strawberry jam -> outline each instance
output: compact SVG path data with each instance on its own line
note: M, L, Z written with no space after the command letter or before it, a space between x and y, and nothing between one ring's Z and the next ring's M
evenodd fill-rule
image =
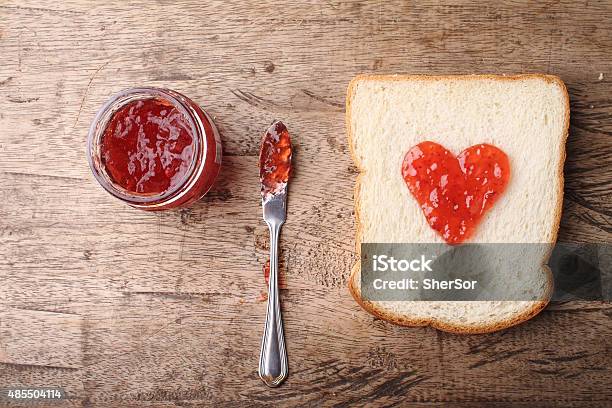
M270 271L270 260L268 259L264 265L263 268L263 272L266 285L270 284L269 283ZM279 270L278 280L278 284L280 289L286 289L287 287L286 281L284 276L286 275L280 271Z
M510 167L507 155L497 147L487 144L480 144L467 148L456 157L442 146L434 142L426 141L415 146L406 153L402 166L402 175L411 193L419 204L430 226L449 244L458 244L470 238L484 215L502 195L510 178Z
M94 177L107 192L130 205L145 210L165 210L189 206L202 198L211 188L220 170L222 155L222 148L219 133L212 119L199 105L180 93L168 89L150 88L131 88L117 93L106 102L98 112L90 128L88 139L88 159Z
M193 159L193 136L190 122L178 109L163 99L145 99L131 102L120 108L112 117L107 125L102 138L101 149L102 160L108 174L114 182L129 191L137 193L156 194L165 192L179 184L185 176Z
M291 170L291 158L292 152L290 138L287 128L282 122L276 121L267 131L262 140L260 154L260 177L262 192L264 197L270 194L275 194L281 191L287 185Z

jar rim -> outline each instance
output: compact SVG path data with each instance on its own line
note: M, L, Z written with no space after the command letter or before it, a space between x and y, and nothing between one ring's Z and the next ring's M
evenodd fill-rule
M177 92L168 89L153 87L136 87L122 90L111 96L98 111L90 127L88 135L87 154L89 164L93 174L100 185L110 194L130 204L149 207L160 205L165 205L180 197L181 190L186 191L185 186L191 184L195 173L201 174L203 162L201 158L206 157L207 145L205 134L206 130L194 110L189 103L194 103L185 96ZM119 109L135 100L160 99L168 102L181 113L190 124L193 137L194 151L191 162L186 172L176 184L161 193L145 194L134 192L126 189L115 182L106 171L101 159L100 146L103 136L109 121Z

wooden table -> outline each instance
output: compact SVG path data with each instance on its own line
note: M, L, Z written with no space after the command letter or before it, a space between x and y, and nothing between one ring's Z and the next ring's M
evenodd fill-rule
M611 363L612 308L608 302L574 302L552 305L528 323L491 335L457 336L426 328L400 328L364 313L349 296L346 283L354 258L353 191L355 169L349 157L344 127L344 100L347 83L357 73L506 73L539 72L560 75L570 90L572 114L566 169L566 192L560 239L575 242L612 242L612 101L610 97L612 72L612 4L608 2L541 2L529 5L514 1L473 4L358 2L314 2L132 1L76 1L44 2L8 0L0 4L0 386L63 386L70 398L52 406L164 407L169 406L321 406L378 405L397 406L474 405L574 407L608 406L612 398ZM115 91L139 85L165 86L187 94L214 115L224 142L223 170L212 192L194 207L176 212L150 213L132 209L105 193L92 178L85 156L87 129L97 109ZM282 269L287 287L282 296L291 373L285 385L275 390L264 387L256 373L265 309L262 264L267 256L268 232L261 218L257 166L258 143L263 130L276 117L288 123L296 147L295 178L291 186L288 220L282 235Z

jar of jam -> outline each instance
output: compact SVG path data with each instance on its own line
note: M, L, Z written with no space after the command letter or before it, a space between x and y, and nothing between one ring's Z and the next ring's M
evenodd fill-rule
M190 99L175 91L157 88L132 88L115 94L98 112L90 128L88 140L88 160L95 178L107 192L134 207L146 210L163 210L184 207L194 203L207 193L213 184L220 170L222 150L219 134L210 116Z

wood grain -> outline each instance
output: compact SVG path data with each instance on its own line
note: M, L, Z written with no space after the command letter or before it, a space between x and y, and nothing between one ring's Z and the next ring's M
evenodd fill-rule
M612 132L610 86L612 75L612 4L608 2L543 1L536 4L518 1L397 3L348 1L312 2L132 1L68 1L56 2L2 1L0 7L0 385L62 385L70 397L57 406L165 407L170 406L377 406L607 406L612 398L610 337L612 312L609 302L574 302L551 305L531 322L496 334L461 337L426 328L402 329L368 316L350 298L345 283L354 260L353 189L355 175L344 132L344 99L347 82L358 73L506 73L541 72L559 75L569 87L572 113L565 170L566 190L560 240L575 242L612 242ZM104 193L91 176L84 154L88 126L99 106L116 90L139 85L169 87L190 96L214 116L224 143L223 171L211 194L188 210L153 214L131 209ZM296 145L294 181L291 186L288 221L283 230L281 264L288 287L282 294L290 367L288 383L275 390L265 388L255 374L264 315L262 264L267 257L268 233L261 219L256 166L260 134L275 117L287 122Z

